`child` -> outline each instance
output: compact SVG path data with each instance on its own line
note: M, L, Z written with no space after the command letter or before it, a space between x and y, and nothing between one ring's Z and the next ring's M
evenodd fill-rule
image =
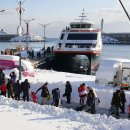
M33 92L31 92L32 99L34 103L37 103L38 99L35 93Z

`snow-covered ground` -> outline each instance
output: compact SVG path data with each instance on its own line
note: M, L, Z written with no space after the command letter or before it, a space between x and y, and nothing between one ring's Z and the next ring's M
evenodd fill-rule
M3 130L9 130L7 129L16 130L31 130L36 129L41 130L45 129L48 130L129 130L130 128L130 121L127 119L118 119L118 120L110 116L97 114L92 115L85 112L78 112L72 109L59 108L52 106L35 104L31 102L16 101L14 100L3 97L0 96L0 121L1 123L0 128ZM101 108L109 109L113 91L118 88L113 88L112 86L108 86L105 82L103 82L96 84L95 81L96 77L101 79L102 77L100 73L104 73L104 74L103 78L107 80L107 76L104 75L107 74L102 71L106 70L100 68L98 74L99 72L100 76L91 76L78 74L74 74L62 72L58 72L51 70L41 70L37 69L33 71L35 71L35 77L22 77L22 81L26 78L29 78L28 79L31 84L30 92L32 91L36 91L43 83L47 81L49 83L48 86L51 95L51 89L59 87L61 92L61 98L62 100L66 100L66 99L62 97L63 94L65 89L65 83L68 79L69 80L73 88L72 89L72 102L79 103L79 99L77 90L80 84L84 82L86 85L94 88L101 102L98 107ZM125 91L126 93L127 102L126 107L129 103L130 91ZM106 66L107 68L111 63L111 68L112 66L112 61L109 61L110 64L103 62L102 63L100 67ZM40 92L37 93L38 97L39 102L40 100ZM8 76L8 73L6 73L6 76Z

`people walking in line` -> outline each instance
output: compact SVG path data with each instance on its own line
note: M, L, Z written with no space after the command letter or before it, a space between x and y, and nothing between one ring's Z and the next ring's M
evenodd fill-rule
M60 92L59 88L56 88L52 90L53 102L54 106L58 107L59 106L60 98Z
M21 83L21 87L23 92L23 99L25 102L25 100L29 101L29 95L30 83L29 84L28 79L25 79L25 81Z
M20 100L20 93L22 92L21 83L20 85L19 81L18 79L14 85L14 96L15 100Z
M1 95L5 96L6 98L6 94L7 88L5 83L2 83L1 88Z
M65 94L64 92L63 97L66 97L68 105L69 103L70 105L71 99L72 87L69 81L66 81L65 88Z
M7 90L8 98L11 98L9 97L13 98L13 85L14 85L12 80L10 79L8 79L7 86Z
M86 96L87 96L87 86L86 88L85 83L82 83L78 89L78 91L80 99L80 104L83 105L84 105L84 101Z
M48 84L48 82L45 82L38 90L37 88L36 95L38 91L41 90L42 90L41 93L42 100L41 101L41 105L47 104L48 98L50 96L49 91L47 86Z
M125 93L122 87L120 88L120 92L121 104L120 109L121 107L121 113L125 113L125 104L126 100Z

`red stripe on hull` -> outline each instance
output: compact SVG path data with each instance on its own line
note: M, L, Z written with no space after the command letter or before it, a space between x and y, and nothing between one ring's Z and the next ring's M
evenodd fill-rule
M102 52L98 51L85 51L87 52L79 51L53 51L54 54L78 54L82 55L91 54L100 54Z
M71 30L67 30L69 32L101 32L101 30L73 30L69 29ZM62 31L65 32L67 31L65 30Z

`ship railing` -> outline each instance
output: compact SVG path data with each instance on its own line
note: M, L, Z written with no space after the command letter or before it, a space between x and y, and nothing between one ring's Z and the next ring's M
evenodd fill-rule
M65 51L90 51L99 50L100 48L98 47L94 48L96 47L84 48L79 48L75 46L71 47L72 48L66 47L65 47L61 46L63 47L55 46L54 50L57 50L62 51L60 50Z

